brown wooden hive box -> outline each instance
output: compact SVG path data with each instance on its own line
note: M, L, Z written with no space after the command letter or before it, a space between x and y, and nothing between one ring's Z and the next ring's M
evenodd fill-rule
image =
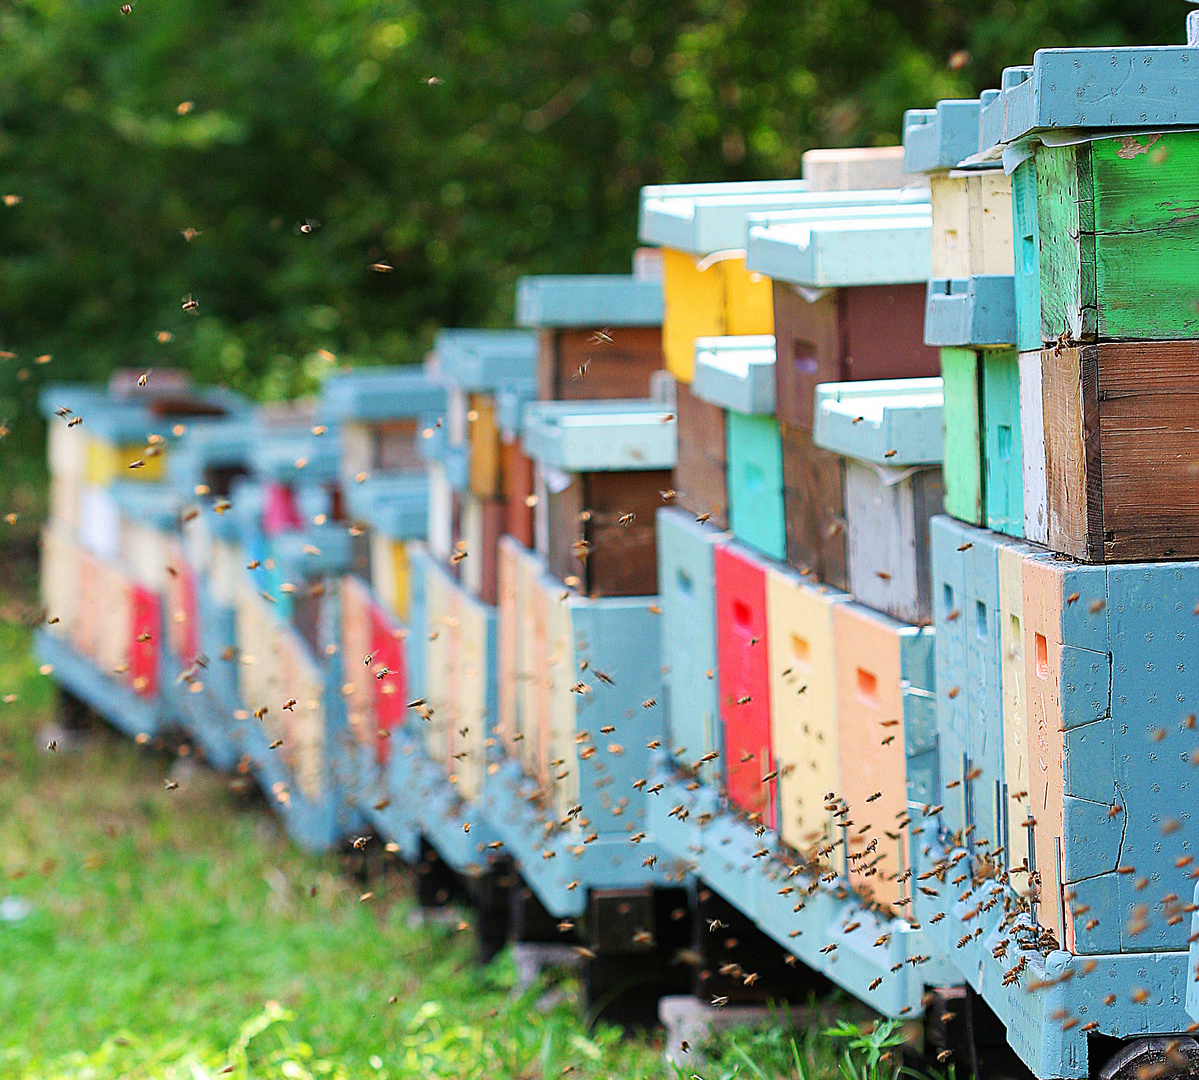
M1048 347L1041 352L1048 547L1088 563L1199 558L1199 341L1170 342L1110 342L1074 347Z
M940 374L939 350L924 344L924 313L927 287L922 283L890 286L866 286L836 289L809 301L788 283L776 281L773 286L776 351L777 415L782 422L811 431L813 423L814 389L818 383L935 376Z

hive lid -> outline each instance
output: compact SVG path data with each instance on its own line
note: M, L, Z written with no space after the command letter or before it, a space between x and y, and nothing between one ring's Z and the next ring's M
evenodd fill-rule
M1004 69L1000 91L991 97L983 112L980 133L980 149L1009 144L1033 134L1062 129L1084 129L1094 132L1199 126L1199 49L1191 45L1048 49L1037 50L1032 65Z
M523 442L529 456L549 467L568 472L665 469L674 468L677 457L677 422L673 413L664 409L660 403L644 399L565 402L547 401L529 402L524 409Z
M660 326L663 314L663 302L661 280L631 275L559 275L522 277L517 283L516 322L524 327L543 327Z
M978 275L962 279L933 279L929 281L926 298L924 341L929 346L982 347L1016 345L1017 336L1014 275Z
M904 112L903 123L904 173L925 173L952 169L965 159L977 153L979 148L980 119L982 99L943 99L933 109L912 109Z
M434 348L441 378L448 384L470 391L494 391L503 385L522 381L535 385L538 344L537 334L527 330L510 330L453 329L439 331Z
M819 446L847 457L895 468L941 463L943 455L942 405L943 401L942 381L940 377L819 384L815 393L814 442Z
M766 225L751 225L746 266L775 279L814 288L913 283L927 281L931 272L931 212L884 206L875 214L863 213L849 217L833 212L834 216Z
M371 477L361 483L348 486L345 491L347 511L352 518L389 537L396 539L422 538L426 535L429 496L427 475L423 472L408 472L384 477Z
M444 415L446 404L446 388L420 366L364 369L333 376L325 380L321 388L322 412L334 421L379 421L415 418L431 414Z
M703 256L719 251L745 248L746 218L750 213L789 208L806 190L804 182L797 180L709 184L658 185L641 188L638 235L641 241Z
M776 348L774 335L744 335L736 336L697 338L695 344L695 369L691 390L694 395L715 405L747 414L772 415L776 412L776 387L775 378Z

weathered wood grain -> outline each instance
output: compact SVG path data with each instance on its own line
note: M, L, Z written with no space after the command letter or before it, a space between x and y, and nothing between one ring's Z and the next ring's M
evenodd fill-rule
M796 569L812 573L819 580L843 590L848 586L843 462L840 456L814 445L810 431L785 423L781 423L786 543L786 561Z
M673 483L679 505L697 515L708 514L711 523L722 528L727 527L728 498L726 468L726 435L724 410L694 396L686 384L678 383L677 390L678 455Z
M1093 337L1096 331L1094 216L1090 175L1090 143L1062 147L1040 147L1036 157L1037 210L1040 241L1041 341L1055 341L1064 334L1071 342Z
M1080 349L1049 347L1042 352L1042 385L1046 464L1046 492L1048 516L1048 545L1053 549L1084 561L1100 561L1102 552L1102 495L1099 454L1099 421L1095 357L1085 358Z

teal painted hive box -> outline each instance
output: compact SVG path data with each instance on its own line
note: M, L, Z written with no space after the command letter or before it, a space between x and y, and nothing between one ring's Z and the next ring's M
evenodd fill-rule
M778 560L786 559L786 541L781 433L778 418L768 415L754 415L729 411L726 417L726 445L730 527L736 537L760 552Z

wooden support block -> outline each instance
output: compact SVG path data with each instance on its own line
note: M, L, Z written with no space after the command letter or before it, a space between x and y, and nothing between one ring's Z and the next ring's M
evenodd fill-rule
M644 398L650 396L650 375L664 366L662 328L641 326L597 327L583 328L547 328L542 330L538 369L539 398L563 400ZM601 329L610 342L596 334Z
M1036 156L1038 222L1040 234L1041 340L1048 343L1066 334L1069 340L1114 339L1182 340L1199 337L1199 313L1194 302L1199 283L1191 255L1199 238L1199 224L1185 208L1194 201L1199 174L1199 135L1193 132L1172 132L1142 136L1118 136L1064 146L1038 148Z
M984 496L987 528L1015 537L1024 536L1024 511L1023 498L1024 476L1019 362L1017 352L1009 349L986 349L981 354L982 382L982 412L984 428Z
M697 337L724 336L727 332L726 281L723 262L701 264L697 256L666 247L662 252L662 266L664 310L662 328L662 345L667 368L682 385L691 382L694 365L694 342Z
M779 423L774 417L743 414L729 410L727 414L726 442L728 461L727 466L730 528L740 540L775 559L782 560L786 558L786 537L783 498L783 472L781 439Z
M502 442L501 451L503 496L505 503L504 531L529 549L534 545L533 527L534 509L529 503L534 491L534 473L533 462L523 451L518 440Z
M1199 435L1193 423L1195 404L1199 399L1199 346L1192 342L1103 342L1094 346L1044 349L1041 355L1049 547L1087 562L1183 558L1199 556L1199 483L1191 464L1199 450Z
M853 603L836 604L832 610L835 654L836 722L841 747L839 783L835 789L849 807L849 814L837 820L836 831L846 838L850 884L889 911L906 891L896 879L911 865L911 852L906 849L907 833L895 824L907 809L906 756L903 736L904 707L902 689L901 624Z
M694 396L687 384L679 382L677 386L678 452L674 483L679 504L694 514L708 514L710 523L720 528L726 528L728 501L726 470L726 423L724 410Z
M840 589L848 587L843 466L841 456L814 445L810 430L780 422L786 543L786 561L797 570L812 572L818 580Z
M1018 366L1023 479L1022 494L1024 518L1024 535L1028 539L1044 545L1048 543L1048 522L1045 432L1044 425L1041 351L1019 353Z
M860 602L908 623L923 624L931 618L928 531L928 519L942 511L942 481L940 468L895 469L846 458L844 473L849 589Z
M831 812L825 809L825 793L840 790L833 619L833 608L849 599L848 595L817 583L807 582L792 572L771 568L767 574L767 631L771 696L771 735L775 764L779 771L779 831L781 840L799 852L807 852L824 841L834 839Z
M472 493L481 498L493 498L501 493L501 452L499 428L497 423L495 398L489 394L475 393L470 395L468 414L470 452L469 475L469 486Z
M658 582L661 611L661 650L665 672L671 753L683 750L682 760L689 765L720 749L714 546L730 537L727 532L695 521L690 513L679 508L664 507L657 511ZM701 764L700 774L707 783L719 782L723 774L723 764L719 759Z
M1001 168L976 171L952 171L930 175L930 183L933 218L932 276L936 278L961 278L984 274L1010 275L1013 271L1012 187L1009 178Z
M772 285L777 356L776 371L778 419L806 430L812 429L814 392L817 383L934 376L940 372L937 351L923 343L926 287L923 283L891 286L861 286L814 294L811 301L792 285L777 281Z
M946 512L959 520L978 525L984 521L984 497L981 430L982 418L982 399L981 362L979 353L972 349L946 348L941 350L941 373L943 382L945 438L943 461L944 505Z
M717 640L719 674L720 714L724 745L726 788L730 802L742 812L759 815L766 826L774 828L777 785L775 780L761 780L775 768L771 746L769 658L766 599L767 564L736 543L718 543L714 553L716 580Z

